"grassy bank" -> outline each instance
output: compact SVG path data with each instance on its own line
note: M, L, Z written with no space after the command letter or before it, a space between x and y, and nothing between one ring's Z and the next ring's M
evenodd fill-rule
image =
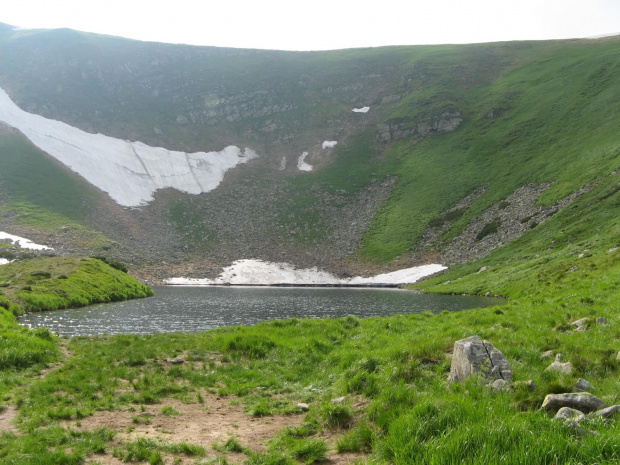
M548 393L570 392L578 378L585 378L596 386L595 393L609 405L620 404L620 363L615 356L620 348L619 294L617 257L612 252L603 256L593 255L581 260L596 260L596 268L584 263L582 274L571 273L554 287L514 299L506 305L451 314L394 316L389 318L276 321L193 334L73 338L67 347L71 354L62 367L30 383L28 389L12 389L3 401L19 407L18 433L6 433L0 437L0 458L6 463L80 463L86 460L106 462L113 455L120 461L144 463L314 463L329 454L332 461L351 453L356 460L369 463L508 463L588 463L611 464L620 461L620 421L585 421L582 429L566 426L539 409ZM516 381L533 380L537 387L518 386L507 392L493 392L479 379L449 386L446 382L453 341L476 334L490 341L507 355ZM207 417L217 401L234 408L240 404L254 426L286 416L293 426L283 429L262 448L233 434L214 444L196 433L195 441L180 440L182 431ZM542 351L560 352L576 368L570 376L543 372L552 360L540 360ZM86 426L109 410L128 419L124 426L97 430ZM607 317L609 325L590 324L586 332L569 332L570 322L583 317ZM178 429L157 427L166 417L179 415ZM306 415L296 406L300 401L310 406ZM177 365L169 361L178 356L186 361ZM345 395L342 404L331 400ZM203 412L190 418L188 411Z

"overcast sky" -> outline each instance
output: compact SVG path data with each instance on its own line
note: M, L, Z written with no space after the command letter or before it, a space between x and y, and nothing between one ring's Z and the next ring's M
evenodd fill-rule
M287 50L321 50L372 46L486 42L528 39L550 39L590 37L620 32L620 0L309 0L0 0L0 22L28 28L55 28L64 27L143 40L200 45Z

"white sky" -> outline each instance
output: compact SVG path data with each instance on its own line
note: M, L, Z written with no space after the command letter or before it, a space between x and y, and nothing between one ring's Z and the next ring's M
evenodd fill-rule
M525 39L549 39L590 37L620 32L620 0L298 0L0 0L0 22L28 28L53 28L64 27L143 40L201 45L288 50L321 50L371 46L486 42Z

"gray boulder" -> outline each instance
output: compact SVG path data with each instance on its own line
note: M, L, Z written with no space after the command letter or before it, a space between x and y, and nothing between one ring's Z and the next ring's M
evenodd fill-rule
M553 350L549 350L542 353L541 352L540 359L542 360L550 358L554 358L554 352Z
M607 406L603 401L590 393L585 392L583 393L550 394L546 396L542 405L542 408L548 411L556 412L563 407L569 407L584 412L591 412L606 408Z
M569 422L577 422L585 418L585 414L578 410L568 407L563 407L558 410L555 419L564 421Z
M582 318L577 320L570 323L571 325L579 327L584 325L588 323L590 320L590 318L585 317L587 318Z
M576 382L574 390L576 392L591 392L595 390L595 388L591 383L584 379L581 378Z
M512 372L509 364L505 356L488 341L484 341L478 336L472 336L455 342L449 378L449 382L462 381L473 375L480 374L491 381L499 379L510 382L512 378Z
M607 318L603 317L600 317L596 319L596 323L599 325L608 325L608 321Z
M620 416L620 405L613 405L613 406L598 410L590 414L591 417L596 418L605 418L603 419L609 418L615 416Z

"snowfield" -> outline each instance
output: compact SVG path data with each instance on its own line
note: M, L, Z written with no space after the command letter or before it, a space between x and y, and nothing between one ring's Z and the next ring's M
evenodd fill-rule
M177 277L166 280L166 284L173 285L185 285L189 286L210 285L315 285L392 285L413 283L422 278L446 269L444 265L434 264L426 265L400 270L367 278L357 277L346 279L341 279L329 273L316 268L302 269L297 269L292 265L285 263L273 263L260 260L246 259L237 261L223 270L219 277L214 280Z
M4 258L0 258L0 265L4 265L9 263L9 260Z
M225 173L239 164L245 163L259 156L252 149L229 146L218 152L207 152L187 153L149 146L143 143L126 141L99 134L91 134L61 122L23 111L15 105L4 90L0 88L0 121L19 130L36 146L64 164L106 193L120 205L131 207L143 205L153 200L153 194L157 189L172 188L191 194L198 194L215 189L222 181Z
M28 239L18 236L7 233L3 231L0 231L0 241L10 240L14 245L23 249L38 250L54 250L53 248L43 245L37 244Z
M301 156L298 158L297 167L299 170L304 171L311 171L313 170L313 166L305 162L305 158L308 156L308 152L303 152Z
M369 111L370 107L366 106L365 107L357 108L355 108L351 110L352 112L361 113L366 113Z
M338 142L336 141L324 141L322 144L322 149L332 148L336 146Z

